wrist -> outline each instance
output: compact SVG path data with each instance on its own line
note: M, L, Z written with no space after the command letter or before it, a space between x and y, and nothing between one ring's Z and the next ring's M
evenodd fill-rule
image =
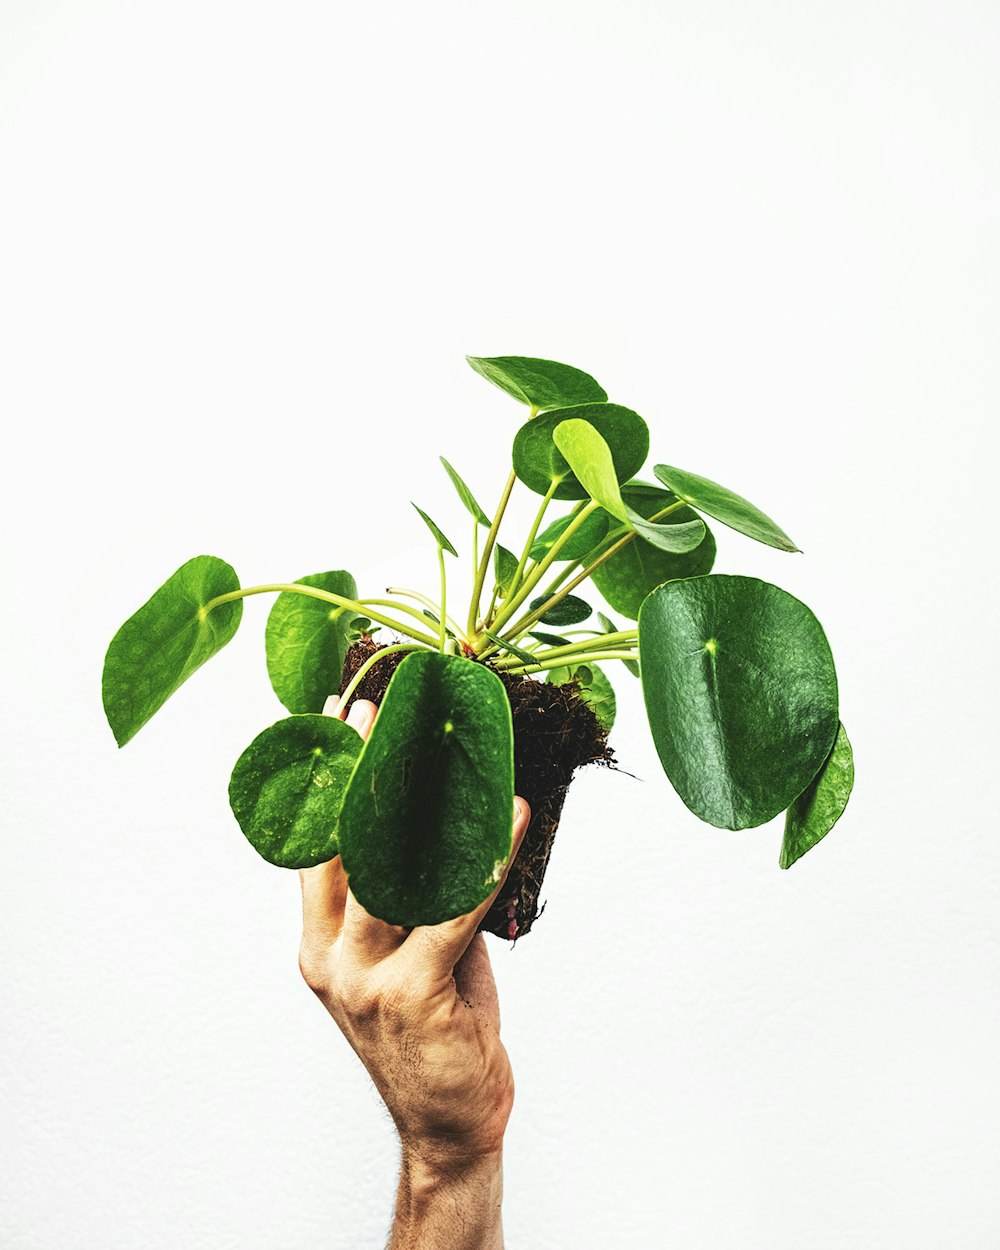
M423 1142L418 1146L404 1143L394 1224L390 1250L432 1247L439 1250L503 1250L501 1211L503 1188L502 1150L466 1155L436 1147L429 1149Z

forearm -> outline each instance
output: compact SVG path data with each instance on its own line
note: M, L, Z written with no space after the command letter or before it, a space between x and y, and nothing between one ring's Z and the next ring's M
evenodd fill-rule
M501 1210L503 1182L501 1152L485 1156L458 1168L445 1169L428 1165L404 1147L394 1221L387 1250L503 1250Z

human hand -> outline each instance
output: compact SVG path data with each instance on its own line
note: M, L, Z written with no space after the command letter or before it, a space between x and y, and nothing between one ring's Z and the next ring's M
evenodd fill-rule
M327 1008L369 1072L397 1127L403 1147L403 1165L392 1247L420 1244L426 1246L499 1247L502 1141L513 1103L513 1075L500 1035L499 1004L485 941L476 929L502 885L472 913L439 925L408 930L371 917L353 897L339 858L300 872L304 921L299 965L306 981ZM378 709L369 701L355 701L346 720L366 738ZM529 823L529 805L516 798L512 862ZM438 1231L434 1216L449 1209L463 1213L460 1241L450 1241L446 1222ZM479 1212L496 1215L492 1227L474 1228L467 1222Z

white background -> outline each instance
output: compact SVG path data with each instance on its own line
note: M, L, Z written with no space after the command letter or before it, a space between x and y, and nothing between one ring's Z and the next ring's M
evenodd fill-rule
M519 1095L508 1137L506 1223L510 1247L682 1247L692 1250L990 1250L1000 1245L998 1023L995 438L999 386L1000 10L987 1L841 3L329 2L1 0L0 12L0 392L3 419L4 669L0 1243L5 1250L346 1250L383 1244L397 1163L391 1128L355 1058L297 975L298 884L254 856L228 812L225 782L242 747L281 714L263 670L264 599L248 604L239 636L119 754L100 711L100 663L113 630L186 558L207 551L233 562L245 585L346 565L367 591L435 580L435 555L410 498L466 543L465 517L436 460L443 452L492 507L523 410L468 370L462 354L532 354L576 363L651 422L654 456L732 485L778 519L806 552L789 557L723 531L717 568L768 577L811 604L831 637L859 779L847 816L825 842L786 874L776 868L781 825L729 835L688 815L658 768L632 680L622 673L615 749L631 777L592 769L573 784L548 881L546 917L516 949L492 943Z

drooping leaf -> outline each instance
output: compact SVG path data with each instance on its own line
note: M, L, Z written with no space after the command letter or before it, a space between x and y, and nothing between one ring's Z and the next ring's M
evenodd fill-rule
M619 632L618 627L611 619L602 612L598 612L597 615L599 623L603 632L608 633L615 633ZM638 678L640 675L640 669L638 661L634 660L623 660L622 663L628 672L634 677Z
M638 626L643 692L651 731L664 770L686 805L703 820L720 827L736 829L760 825L788 807L815 776L832 747L838 724L837 684L832 655L822 628L809 608L780 588L750 577L713 575L665 583L651 593L643 603Z
M264 730L241 755L233 770L229 788L230 805L246 837L264 859L285 868L306 868L333 858L338 853L337 820L350 777L363 743L357 731L335 717L310 714L291 716Z
M536 658L529 652L519 647L514 643L503 638L487 629L483 629L483 633L493 642L509 653L516 656L525 662L531 664L537 663Z
M421 508L411 501L412 505L426 523L437 543L446 551L457 557L457 551L433 520Z
M592 608L582 598L572 595L567 595L556 603L539 619L541 623L553 625L568 625L575 624L587 619L592 613ZM547 601L544 595L532 600L530 604L530 609L533 613Z
M589 495L615 518L633 529L652 544L664 550L680 553L692 550L704 539L705 527L699 519L673 524L648 521L623 499L613 459L608 445L590 422L567 418L553 430L553 439Z
M559 551L557 561L578 561L599 545L607 533L609 521L608 513L596 510L587 517ZM541 561L575 518L571 513L552 522L536 539L530 551L530 558Z
M275 693L289 712L296 714L321 712L328 696L339 691L344 660L357 616L353 609L342 608L322 600L284 591L277 597L269 615L265 632L265 644L268 672ZM299 583L352 599L357 598L357 588L352 575L342 569L301 577Z
M519 401L540 410L606 401L607 395L603 388L589 375L574 367L547 360L523 357L478 358L467 355L466 360L476 372Z
M496 583L500 590L500 595L505 598L509 592L516 574L519 560L507 549L498 543L494 547L494 572Z
M432 925L471 911L491 894L503 875L512 848L513 748L510 705L499 677L484 666L463 658L422 651L409 654L395 671L349 785L339 823L340 852L355 897L369 913L389 923L408 926Z
M787 869L813 847L833 828L845 809L854 784L854 766L852 749L841 723L830 753L820 770L803 792L788 808L779 863L781 868Z
M648 455L649 443L648 427L640 415L620 405L605 403L583 405L551 411L525 423L515 435L512 456L514 472L531 490L543 495L547 493L554 478L560 480L553 497L563 499L585 499L589 492L572 470L561 448L554 439L554 431L569 420L586 422L597 432L609 449L613 477L618 482L624 482L638 471Z
M594 585L611 607L633 620L638 619L640 607L647 594L657 586L669 580L703 575L711 571L716 556L716 542L706 525L703 539L694 549L683 553L669 552L652 544L639 534L613 554L590 575ZM678 501L672 493L658 488L628 485L622 488L622 498L632 510L647 518ZM697 517L690 508L684 507L663 520L663 524L686 524Z
M457 472L443 456L439 458L465 507L477 522L488 529L491 524L490 519L476 500L471 491Z
M583 662L547 671L547 682L561 685L574 680L577 685L580 696L592 709L606 732L610 732L615 720L616 712L616 699L611 682L603 670L596 663Z
M774 521L741 496L706 478L666 465L659 464L653 467L655 475L664 485L699 511L760 542L788 552L798 552L797 546Z
M102 687L104 709L119 746L126 744L193 672L222 648L234 636L242 616L242 600L235 600L205 611L211 599L240 589L238 578L231 566L217 557L202 555L185 562L117 632L109 646L104 665Z

